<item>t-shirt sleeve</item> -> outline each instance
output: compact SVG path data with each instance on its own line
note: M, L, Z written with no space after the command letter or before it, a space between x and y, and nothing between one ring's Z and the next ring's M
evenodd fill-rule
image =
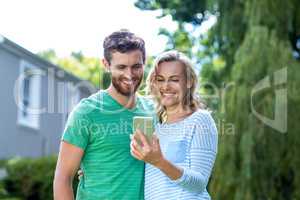
M64 141L71 144L76 146L84 150L87 146L89 141L89 127L91 123L85 108L84 102L83 101L78 104L70 114L66 123L64 131L62 137L62 141Z

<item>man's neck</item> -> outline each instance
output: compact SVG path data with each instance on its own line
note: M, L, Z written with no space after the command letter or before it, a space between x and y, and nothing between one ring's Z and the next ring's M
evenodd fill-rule
M126 108L128 108L129 109L134 107L136 102L136 97L135 92L133 95L129 96L127 96L123 95L116 90L111 84L108 89L107 90L107 91L113 99L114 99L120 104Z

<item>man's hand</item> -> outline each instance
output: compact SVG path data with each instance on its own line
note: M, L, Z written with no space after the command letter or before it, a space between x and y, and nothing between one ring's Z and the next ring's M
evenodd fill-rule
M56 167L53 187L54 195L54 200L74 200L73 190L72 188L72 184L74 176L80 165L81 159L84 153L83 149L63 141L62 140L60 147L60 151L58 157L57 165Z

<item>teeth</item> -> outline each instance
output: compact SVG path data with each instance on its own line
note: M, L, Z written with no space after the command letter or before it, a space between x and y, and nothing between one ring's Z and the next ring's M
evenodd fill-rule
M163 96L167 96L168 97L169 96L173 96L175 94L171 93L162 93Z
M123 82L128 85L134 84L133 83L133 81L132 80L126 81L124 80Z

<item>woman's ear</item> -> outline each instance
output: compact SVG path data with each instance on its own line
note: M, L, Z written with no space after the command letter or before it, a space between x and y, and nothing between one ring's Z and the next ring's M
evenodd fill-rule
M108 72L112 71L110 69L110 65L109 61L108 61L104 58L103 57L102 62L107 72Z
M191 80L187 80L187 87L189 90L192 86L193 85Z

